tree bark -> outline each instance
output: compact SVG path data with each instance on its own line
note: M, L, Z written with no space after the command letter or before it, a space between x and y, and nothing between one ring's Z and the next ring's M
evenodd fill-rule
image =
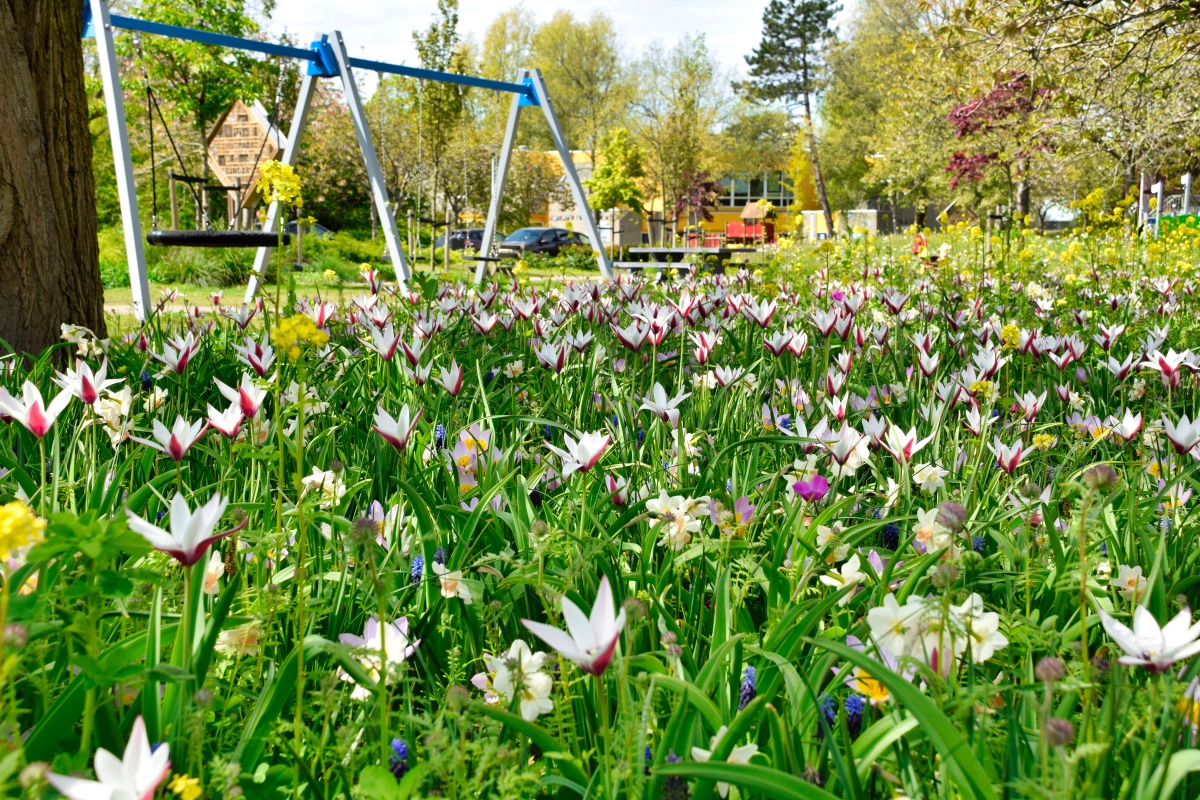
M86 326L102 337L106 335L96 225L95 189L92 168L92 145L88 122L81 39L82 21L80 4L69 0L0 0L0 133L0 337L19 353L36 353L59 341L63 322Z
M825 184L818 157L809 96L805 94L803 103L805 118L806 134L809 146L809 155L817 198L822 210L829 238L834 238L835 234L833 219L830 205L828 199Z

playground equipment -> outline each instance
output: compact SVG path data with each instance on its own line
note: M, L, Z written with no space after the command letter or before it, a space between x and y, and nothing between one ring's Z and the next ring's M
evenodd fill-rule
M542 108L575 202L581 208L587 208L587 201L567 143L554 111L541 74L538 70L521 69L513 83L350 57L340 31L318 35L308 48L293 47L110 14L107 0L90 0L84 7L84 38L95 36L113 150L124 236L129 264L134 310L139 320L146 321L151 307L146 262L121 85L114 44L114 29L169 37L305 61L307 65L280 162L295 166L317 79L340 77L369 181L373 202L402 287L412 276L400 240L353 68L509 93L513 97L489 205L483 242L493 242L501 199L514 146L520 109L531 106ZM582 215L602 275L612 278L612 270L592 214ZM246 294L246 302L253 300L265 273L271 248L258 241L253 273ZM272 202L261 234L276 234L282 209ZM476 282L481 282L490 253L483 253L477 263ZM226 232L188 231L173 233L193 236ZM227 232L243 236L248 232Z

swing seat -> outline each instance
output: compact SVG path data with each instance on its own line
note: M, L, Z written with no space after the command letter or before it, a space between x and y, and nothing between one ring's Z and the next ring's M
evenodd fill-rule
M277 233L262 231L187 230L152 230L147 235L147 241L150 245L163 247L168 246L191 248L248 248L275 247L280 243ZM291 235L285 232L282 239L284 245L290 244Z

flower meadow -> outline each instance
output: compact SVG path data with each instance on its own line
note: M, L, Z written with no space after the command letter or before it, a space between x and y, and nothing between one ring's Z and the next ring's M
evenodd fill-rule
M278 296L231 308L216 294L109 341L69 327L63 344L35 360L0 361L0 681L0 784L8 796L88 799L530 797L645 798L1194 798L1200 795L1200 626L1190 608L1200 596L1200 549L1192 499L1200 456L1196 282L1171 250L1097 232L1051 246L1029 236L1005 266L985 258L977 230L947 235L938 261L875 241L780 248L760 269L653 280L497 281L478 288L426 280L401 287L368 269L355 296Z

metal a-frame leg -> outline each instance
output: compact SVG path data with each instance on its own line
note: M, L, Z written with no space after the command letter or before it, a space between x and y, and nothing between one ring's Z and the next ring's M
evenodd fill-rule
M482 255L489 256L497 228L500 205L511 161L519 119L521 106L521 95L513 95L498 164L493 182L493 188L481 246ZM487 261L476 261L475 285L481 284L485 276ZM518 84L528 76L528 70L520 70L516 80Z
M332 44L355 129L369 181L376 210L384 232L386 243L396 269L397 279L402 288L412 278L405 254L401 245L393 212L359 91L350 66L350 60L340 31L334 31Z
M106 0L89 0L107 113L107 119L113 151L118 192L130 279L133 310L139 321L145 323L149 317L150 302L147 269L124 105L108 5Z
M300 143L306 124L318 77L306 73L302 79L295 109L282 156L278 158L282 164L294 166L298 160ZM252 274L245 296L245 303L252 303L262 283L274 247L262 247L257 250ZM281 209L279 203L270 203L263 231L272 233L278 230ZM282 276L277 276L277 280L281 280Z
M612 268L607 252L602 243L599 229L587 201L586 195L573 162L570 149L555 114L540 70L534 69L529 74L538 103L541 107L549 127L551 135L562 161L566 178L571 189L576 207L580 209L586 230L597 257L599 267L604 278L613 278Z

